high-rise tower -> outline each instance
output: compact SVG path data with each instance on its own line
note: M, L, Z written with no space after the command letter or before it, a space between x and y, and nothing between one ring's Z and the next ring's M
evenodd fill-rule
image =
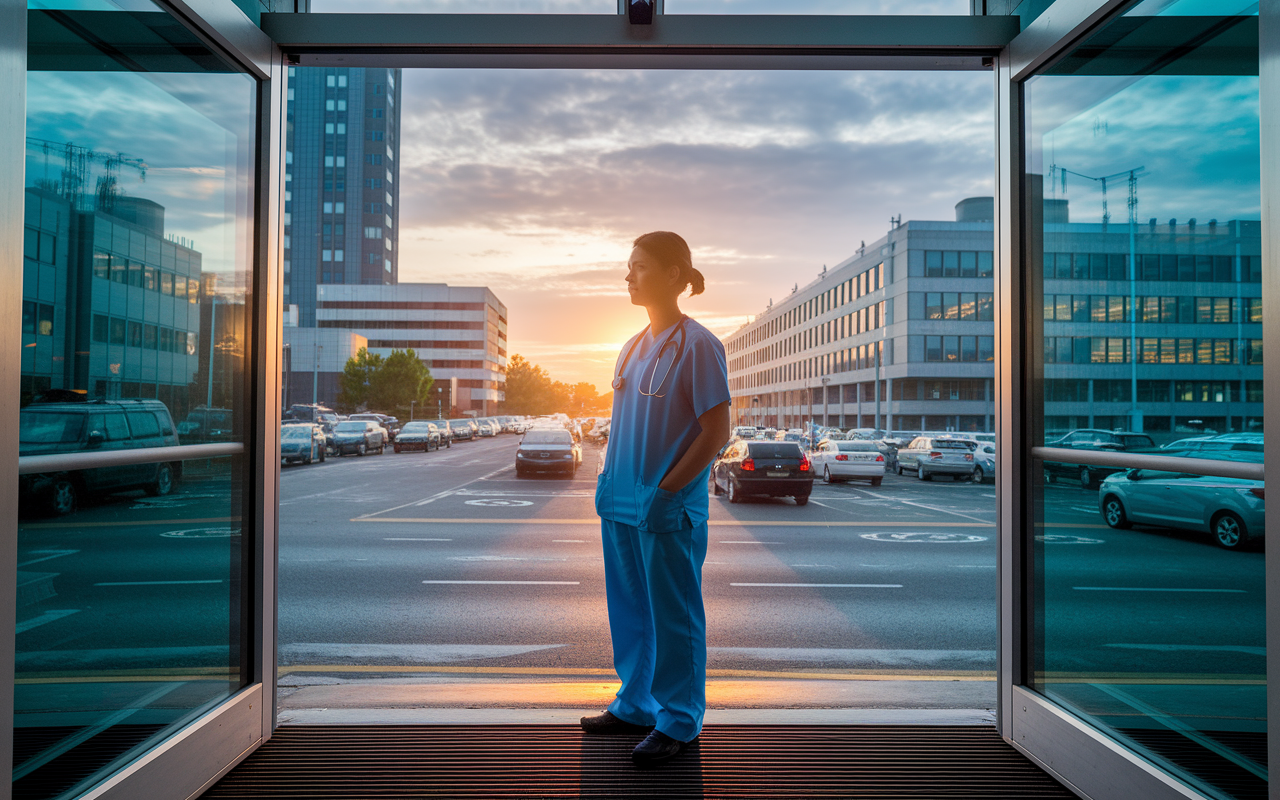
M285 212L284 303L297 305L299 326L315 326L316 287L321 284L388 285L398 283L398 176L401 76L399 69L289 67Z

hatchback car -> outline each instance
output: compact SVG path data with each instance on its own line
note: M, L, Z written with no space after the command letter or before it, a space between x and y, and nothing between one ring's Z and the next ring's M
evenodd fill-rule
M349 420L337 424L331 437L332 447L336 455L344 455L350 452L362 457L369 452L383 453L387 441L385 429L376 422L365 420Z
M537 428L526 433L517 450L515 458L515 471L518 478L537 472L558 472L572 478L582 461L582 451L580 446L573 438L569 431L563 429Z
M280 461L285 464L296 462L303 464L309 464L316 460L324 463L326 456L326 444L324 432L320 426L307 422L282 424L280 436Z
M875 442L864 440L843 441L835 440L824 440L810 453L813 469L819 472L827 484L854 478L868 480L872 486L881 486L886 467L886 459Z
M810 460L796 443L740 440L733 443L714 464L712 473L714 494L727 493L730 503L739 503L743 497L750 495L793 497L797 505L807 505L813 484L813 471Z
M896 470L899 475L909 472L915 472L917 478L923 481L931 480L935 475L950 475L953 480L972 477L975 469L974 452L978 446L975 440L960 437L920 436L898 451Z
M395 453L420 450L425 452L451 446L451 437L444 436L442 427L433 422L425 421L412 421L407 423L402 427L393 444L393 449Z
M177 446L179 442L172 418L166 406L158 400L120 400L73 403L31 404L21 409L19 423L19 456L74 453ZM168 495L181 475L181 462L148 463L23 475L19 477L20 504L34 503L58 515L71 514L88 494L141 489L154 496Z
M1264 485L1261 481L1203 476L1194 474L1141 469L1131 469L1103 479L1099 492L1101 513L1110 528L1125 529L1140 524L1210 533L1217 545L1230 550L1243 550L1263 538L1265 516Z

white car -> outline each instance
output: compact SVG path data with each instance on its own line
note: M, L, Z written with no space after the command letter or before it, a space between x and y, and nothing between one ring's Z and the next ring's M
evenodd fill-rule
M875 442L864 440L834 440L828 439L819 443L809 455L814 469L828 484L851 479L862 479L869 480L872 486L880 486L885 472L885 459Z

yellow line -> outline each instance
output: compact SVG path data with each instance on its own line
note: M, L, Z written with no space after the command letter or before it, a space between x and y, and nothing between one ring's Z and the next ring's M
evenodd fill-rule
M835 521L827 522L809 521L735 521L712 520L708 524L713 527L851 527L886 528L940 527L955 528L993 528L995 523L965 522L899 522ZM503 518L353 518L350 522L365 523L429 524L456 524L475 525L479 524L516 525L599 525L601 519Z
M602 677L616 678L616 673L609 669L517 667L378 665L299 665L279 668L279 675L298 673L354 673L419 674L432 673L488 675L536 675ZM831 672L777 672L773 671L712 669L707 671L708 677L717 678L787 679L796 680L907 680L930 681L995 681L995 672L980 671L939 673L905 671L900 673L847 671Z
M241 517L218 517L216 518L189 518L154 520L136 520L113 522L72 522L27 524L21 525L19 529L86 528L117 527L131 527L145 525L172 525L177 524L186 525L221 522L239 522Z

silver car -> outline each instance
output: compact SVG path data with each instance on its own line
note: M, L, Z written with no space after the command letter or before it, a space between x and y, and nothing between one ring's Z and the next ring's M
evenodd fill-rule
M961 437L919 436L910 442L906 447L899 449L896 471L899 475L913 471L920 480L931 480L934 475L950 475L955 480L972 478L975 474L975 460L974 451L979 447L975 440Z
M1202 476L1188 473L1135 469L1108 476L1100 486L1100 511L1111 528L1126 529L1137 523L1210 533L1219 546L1233 550L1243 550L1264 536L1264 484L1260 481Z

